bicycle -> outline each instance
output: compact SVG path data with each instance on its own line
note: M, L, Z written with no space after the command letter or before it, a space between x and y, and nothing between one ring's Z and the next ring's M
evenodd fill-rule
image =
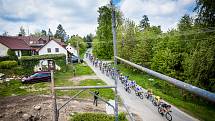
M137 96L141 99L143 99L143 94L142 93L144 92L139 92L135 91L136 96Z
M171 105L168 105L164 103L162 104L158 107L158 111L162 116L165 115L165 116L168 121L172 121L172 117L170 113L171 111L172 113L171 109L170 111Z
M125 91L129 93L131 93L131 90L129 86L124 86Z

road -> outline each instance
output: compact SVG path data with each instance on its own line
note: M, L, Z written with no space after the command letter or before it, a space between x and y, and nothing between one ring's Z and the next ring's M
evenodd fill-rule
M130 94L126 92L125 91L122 84L119 81L117 87L118 91L118 95L125 101L125 103L128 107L130 112L133 113L138 114L136 115L140 116L143 121L167 121L166 118L161 116L158 112L157 107L153 106L151 102L145 98L144 99L140 99L136 96L135 95L133 90ZM172 110L171 114L173 119L173 121L198 121L198 120L183 112L177 108L173 106L172 105ZM85 58L84 60L91 68L96 74L97 76L109 85L114 85L114 80L101 73L102 72L98 69L100 68L95 68L89 60Z

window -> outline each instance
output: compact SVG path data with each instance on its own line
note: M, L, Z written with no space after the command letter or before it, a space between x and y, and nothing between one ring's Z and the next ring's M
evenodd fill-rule
M47 48L47 52L50 53L51 53L51 48Z
M55 48L55 52L59 52L59 48Z

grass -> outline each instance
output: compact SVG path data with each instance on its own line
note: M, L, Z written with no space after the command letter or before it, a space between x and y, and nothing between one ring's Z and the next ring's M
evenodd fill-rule
M181 89L176 88L175 86L171 85L164 81L151 76L147 74L142 72L132 71L133 70L125 67L126 66L120 65L119 68L124 75L128 75L130 79L135 80L139 86L140 85L146 89L152 89L154 94L159 96L171 104L174 105L180 109L197 118L204 121L215 121L215 106L211 104L207 103L203 101L199 101L190 99L184 100L184 99L181 93Z
M85 75L90 75L95 73L92 71L90 67L85 64L75 64L76 76Z
M50 94L50 82L43 82L32 84L22 84L20 80L10 80L12 81L2 84L0 84L0 95L1 97L14 95L18 95L35 94ZM72 86L73 84L73 82L68 80L73 77L73 69L72 65L68 65L67 67L64 67L64 69L60 71L54 73L55 85L58 86ZM79 71L76 71L76 75L82 75L89 74L93 74L93 71L89 68L91 67L86 66L83 64L75 64L74 67Z
M32 84L22 84L21 81L15 80L11 80L10 82L2 84L0 84L0 97L10 96L17 95L37 94L44 94L48 95L51 93L50 88L50 82L44 82ZM71 79L73 76L73 69L72 65L68 65L67 67L60 71L54 73L54 78L56 87L57 86L74 86L74 84L72 80ZM77 76L82 75L90 75L94 74L90 67L89 67L84 64L75 64L74 66L76 69L76 74ZM81 80L79 86L87 86L106 85L102 80ZM114 99L114 94L113 90L109 89L99 89L100 94L99 95L105 99ZM57 95L60 96L72 96L76 94L79 90L68 90L70 91L60 90L62 91L57 91ZM79 97L84 98L93 98L93 96L86 91L82 93L81 93ZM96 91L92 89L91 91Z
M79 113L75 114L75 115L71 117L71 121L114 121L115 117L113 115L109 115L102 113ZM120 113L119 116L119 121L127 121L127 120L124 113Z

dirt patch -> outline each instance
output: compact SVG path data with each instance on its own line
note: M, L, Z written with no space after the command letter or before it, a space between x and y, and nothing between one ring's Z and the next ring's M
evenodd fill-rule
M81 80L92 79L101 79L97 76L95 75L82 75L84 76L79 76L71 78L70 81L73 81L75 85L78 85Z
M24 121L23 116L24 114L28 114L33 116L38 115L42 120L43 121L50 121L52 118L52 102L51 97L47 96L34 96L30 95L28 96L16 96L8 97L0 99L0 121ZM59 121L68 121L70 116L77 112L105 112L105 105L103 102L99 101L98 107L94 106L92 100L72 100L70 103L60 110ZM57 99L58 107L62 106L68 99L69 98L59 98L61 99ZM35 106L36 108L37 106L42 107L38 110L35 110Z

